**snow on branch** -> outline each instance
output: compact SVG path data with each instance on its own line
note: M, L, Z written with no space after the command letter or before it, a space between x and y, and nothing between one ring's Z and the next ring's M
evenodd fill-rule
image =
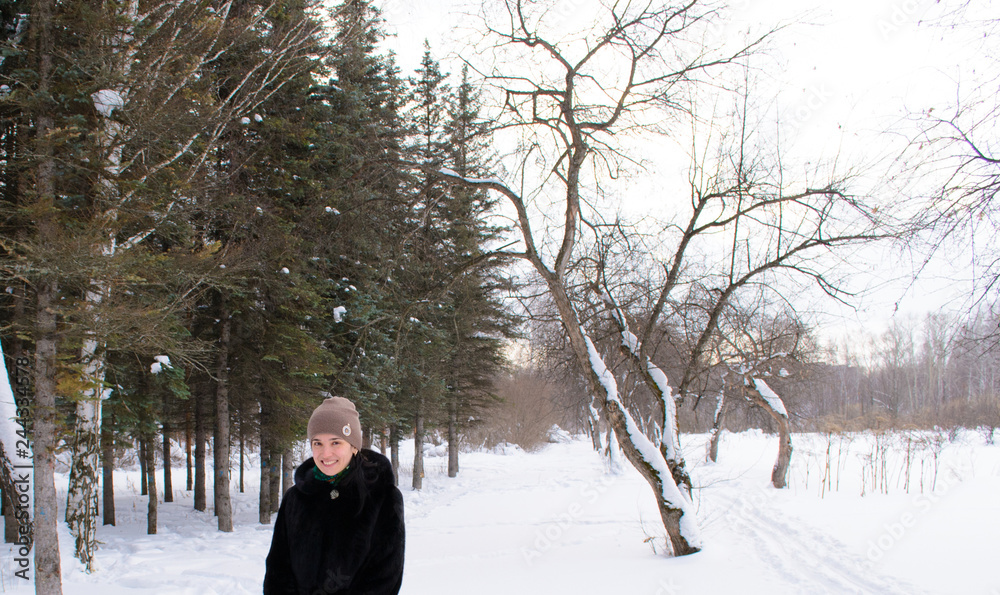
M770 408L783 417L787 419L788 415L781 398L768 386L764 380L756 377L751 377L757 391L766 402Z
M682 512L680 520L682 534L691 546L701 548L701 540L694 515L690 509L688 500L675 483L670 469L659 450L640 429L629 412L620 399L617 388L617 383L590 338L584 335L591 366L607 393L607 403L618 410L626 422L627 439L639 452L645 462L658 474L662 499L671 507Z
M666 456L668 460L680 461L676 433L676 403L666 375L650 358L641 356L641 342L630 330L624 313L607 292L596 286L593 288L609 309L612 316L621 330L621 345L639 365L644 365L648 380L653 383L659 394L664 411L664 428L662 428L662 442L666 450Z

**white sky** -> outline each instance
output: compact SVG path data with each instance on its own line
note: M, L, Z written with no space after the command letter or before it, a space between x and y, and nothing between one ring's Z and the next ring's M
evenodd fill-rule
M783 145L819 161L836 157L843 162L872 162L874 148L887 144L886 127L899 125L906 115L933 109L947 111L961 90L971 89L987 73L981 58L983 46L990 43L979 31L948 27L949 15L963 3L932 0L738 0L729 3L734 19L729 22L734 31L771 24L788 24L777 36L758 82L775 89L774 102L795 133L793 141ZM396 53L403 77L409 75L418 64L427 38L436 57L443 58L449 48L464 47L457 39L469 34L467 13L478 14L480 2L461 0L384 0L382 6L392 39L387 43ZM967 304L968 287L956 281L962 272L952 259L929 268L926 277L915 284L893 283L859 302L860 313L831 306L829 314L842 318L834 335L881 331L893 315L922 317L926 313L957 304ZM867 287L888 281L894 274L906 278L913 266L889 252L872 260L871 278L860 281ZM595 0L556 0L550 4L554 12L584 20ZM973 2L970 14L982 19L997 15L998 9L985 2ZM446 70L459 71L442 59Z

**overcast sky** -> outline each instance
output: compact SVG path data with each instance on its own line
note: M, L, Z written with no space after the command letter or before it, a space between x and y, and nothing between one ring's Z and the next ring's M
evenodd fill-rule
M886 142L885 127L899 125L909 114L953 108L956 96L992 75L982 55L991 42L977 29L950 26L970 17L989 18L999 11L986 2L963 14L952 14L963 3L932 0L740 0L730 3L732 19L726 22L735 31L775 24L788 24L775 38L764 83L773 87L783 117L794 126L796 152L810 154L815 159L866 159L875 143ZM396 53L404 77L419 65L425 39L430 41L435 56L443 58L452 49L465 47L458 41L469 32L480 3L463 0L386 0L381 4L391 37L388 44ZM861 302L861 314L843 310L845 329L878 330L893 313L899 301L899 313L919 316L963 301L962 271L952 265L960 260L950 258L928 269L924 280L912 286L897 283ZM904 278L912 265L888 252L877 260L884 270L873 270L869 284L894 274ZM555 0L552 10L584 20L595 0Z

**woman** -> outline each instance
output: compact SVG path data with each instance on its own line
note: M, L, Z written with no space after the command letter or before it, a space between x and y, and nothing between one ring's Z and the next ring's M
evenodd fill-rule
M266 565L263 591L265 595L280 594L396 594L400 589L403 571L404 545L403 503L389 461L382 455L362 447L359 417L354 404L341 396L326 399L312 414L306 429L313 456L298 467L295 473L295 485L285 493L278 512Z

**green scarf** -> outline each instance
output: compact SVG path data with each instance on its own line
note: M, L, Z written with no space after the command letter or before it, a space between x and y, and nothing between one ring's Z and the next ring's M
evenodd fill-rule
M325 474L320 470L318 466L314 466L313 476L318 480L329 483L332 487L338 485L350 468L349 464L345 469L335 475L331 476Z

